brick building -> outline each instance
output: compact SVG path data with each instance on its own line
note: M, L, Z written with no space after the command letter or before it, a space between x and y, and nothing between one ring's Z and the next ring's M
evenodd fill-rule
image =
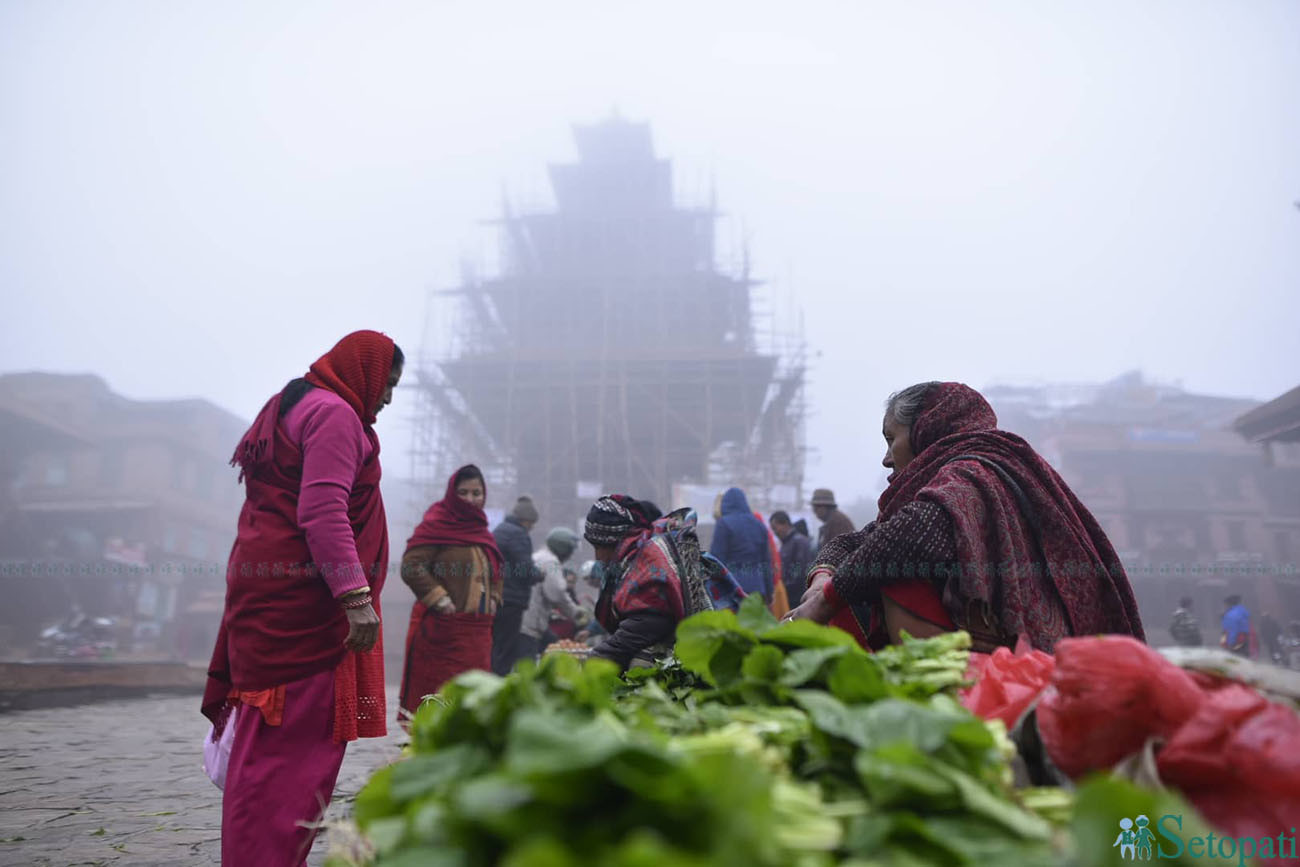
M1259 406L1258 401L1193 394L1178 387L1150 382L1137 373L1130 373L1104 384L1063 386L997 386L984 391L998 414L1000 427L1024 436L1050 461L1099 520L1128 569L1152 643L1166 642L1169 616L1181 595L1191 595L1208 633L1214 634L1223 596L1241 592L1251 610L1272 610L1279 619L1300 618L1300 585L1294 569L1300 542L1300 443L1275 441L1265 450L1242 435L1236 424Z
M114 617L119 623L119 647L199 659L209 653L224 590L224 568L243 494L228 458L248 422L204 400L134 401L116 394L97 376L23 373L0 376L0 434L6 445L0 469L0 562L10 603L0 615L0 651L23 654L42 628L78 609L89 615Z

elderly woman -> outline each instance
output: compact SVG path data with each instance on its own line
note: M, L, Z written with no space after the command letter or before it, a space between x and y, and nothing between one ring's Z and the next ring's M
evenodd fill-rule
M919 637L957 628L971 632L976 649L987 652L1025 636L1035 648L1050 652L1061 637L1101 633L1144 635L1132 589L1115 552L1097 522L1060 477L1021 437L997 429L995 412L978 392L960 383L929 382L912 386L889 397L883 423L886 453L882 464L892 471L880 500L878 519L860 531L836 537L817 553L800 606L788 616L842 626L868 648L899 641L902 630Z
M661 517L654 504L617 494L600 498L592 507L585 522L584 537L595 550L594 576L598 576L601 589L595 608L596 619L609 635L592 653L623 666L650 665L673 646L677 624L688 615L716 608L737 608L744 592L719 561L700 551L695 533L696 515L690 509L681 509Z
M247 492L228 566L225 606L201 709L214 723L214 736L232 725L234 735L224 790L221 834L222 864L303 865L315 832L311 826L329 803L348 741L387 734L379 598L387 569L388 537L380 488L379 440L373 427L378 412L389 403L404 366L402 353L390 338L371 330L351 333L267 402L237 448L232 463L238 465Z

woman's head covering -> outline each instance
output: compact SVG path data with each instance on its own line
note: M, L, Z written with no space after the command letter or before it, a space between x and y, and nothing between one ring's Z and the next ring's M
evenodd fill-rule
M929 389L909 432L914 458L895 477L879 499L880 520L888 519L909 503L923 499L941 506L952 519L961 571L957 579L960 597L989 604L1000 617L1004 634L1028 633L1035 647L1049 651L1058 638L1071 634L1120 633L1145 638L1132 588L1117 555L1098 523L1055 471L1023 438L997 429L997 416L982 395L962 383L942 382ZM1038 574L1046 561L1051 581Z
M486 515L482 508L475 506L456 495L456 478L466 469L479 469L471 464L460 468L450 476L443 498L430 506L407 543L407 549L423 545L482 546L493 563L493 572L500 575L503 559L489 526Z
M882 518L887 517L907 502L911 501L919 490L917 483L923 480L922 488L936 469L977 441L987 445L996 443L1004 449L1010 447L1023 447L1038 460L1043 461L1020 437L997 430L997 415L983 396L969 386L954 382L943 382L930 388L908 434L914 458L900 471L882 494L878 503Z
M719 514L723 516L738 514L748 515L754 513L749 505L744 491L738 487L731 487L722 494L719 507Z
M313 385L334 391L350 405L367 426L375 424L376 418L375 411L386 390L393 363L395 344L390 338L376 331L360 330L345 336L328 352L312 364L305 379Z
M375 410L386 389L396 346L389 337L374 331L357 331L344 337L327 353L314 363L304 378L310 385L334 391L353 408L366 426L371 439L377 448L378 441L370 427L375 421ZM276 427L281 416L280 408L286 389L269 399L238 444L230 463L240 468L240 480L269 465L273 458ZM297 393L289 399L296 400L302 393Z
M584 528L584 538L594 546L609 546L616 545L627 537L651 529L653 522L642 503L627 495L613 494L601 498L595 502L589 511Z
M961 383L940 383L927 394L910 432L910 441L913 454L918 455L927 448L943 439L955 435L996 430L998 420L993 409L979 392Z

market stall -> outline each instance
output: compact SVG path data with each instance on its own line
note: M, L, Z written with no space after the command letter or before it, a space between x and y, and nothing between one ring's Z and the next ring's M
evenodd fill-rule
M720 867L925 867L929 865L1103 865L1150 858L1176 863L1282 863L1295 856L1296 797L1300 795L1300 720L1293 697L1180 666L1138 643L1102 638L1063 641L1055 657L1006 651L972 660L964 632L865 653L845 632L803 621L778 623L760 604L746 604L739 614L707 611L680 624L675 654L656 668L620 674L604 660L581 660L561 647L503 679L479 671L463 675L421 706L413 722L408 756L376 773L354 803L355 826L334 830L332 864L546 867L569 865ZM1219 788L1265 812L1250 823L1215 799L1204 781L1225 772Z

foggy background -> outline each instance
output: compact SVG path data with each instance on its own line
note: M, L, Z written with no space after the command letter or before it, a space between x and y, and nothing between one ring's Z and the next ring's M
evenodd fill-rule
M428 288L455 286L463 262L492 272L497 239L483 221L498 215L503 194L522 204L548 205L545 165L574 158L571 127L617 113L651 124L657 153L674 161L679 198L702 203L716 190L724 252L749 244L753 270L776 312L801 309L810 350L807 487L832 485L845 503L881 490L879 407L888 392L921 379L957 379L971 383L1107 380L1131 368L1196 392L1268 399L1294 386L1300 363L1300 110L1300 6L1293 2L887 3L497 3L265 4L9 2L0 4L0 236L0 371L95 372L128 398L204 397L250 420L267 397L351 329L377 328L418 353ZM405 475L409 436L402 392L379 424L389 475Z

